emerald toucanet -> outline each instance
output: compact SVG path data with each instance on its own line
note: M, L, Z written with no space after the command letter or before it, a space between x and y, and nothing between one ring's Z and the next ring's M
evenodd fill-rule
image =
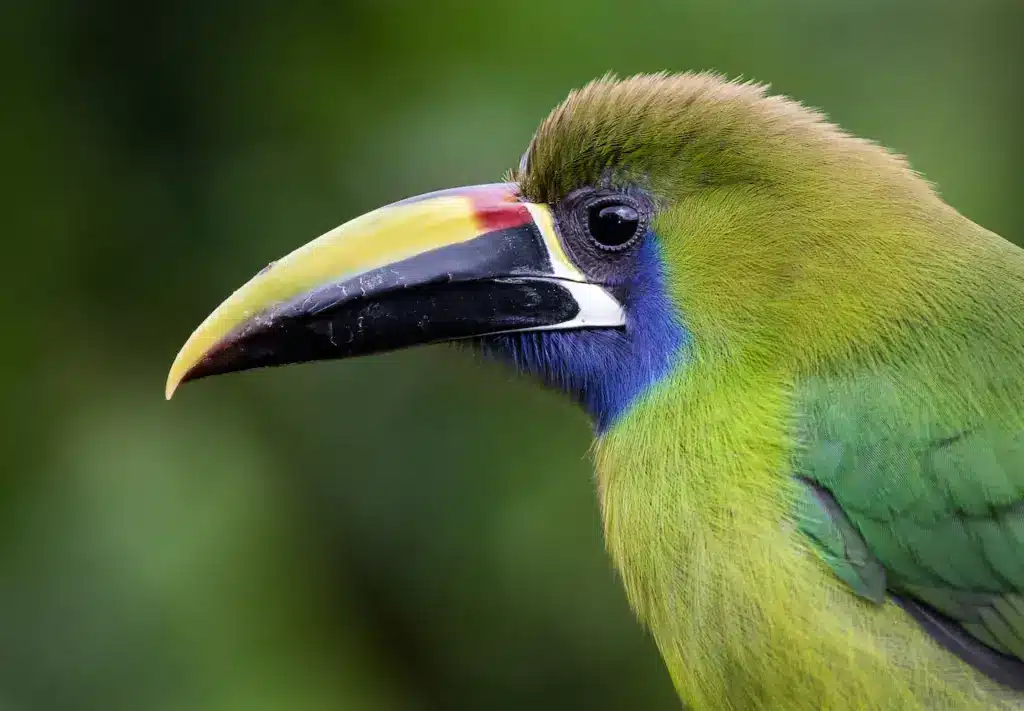
M595 424L597 485L607 547L634 609L655 639L681 698L695 709L1024 709L1024 251L959 214L898 156L847 133L794 101L707 73L598 80L572 94L543 121L519 165L503 183L443 191L398 202L348 222L267 267L219 306L186 342L169 373L167 397L185 380L263 366L356 356L423 343L463 339L578 401Z

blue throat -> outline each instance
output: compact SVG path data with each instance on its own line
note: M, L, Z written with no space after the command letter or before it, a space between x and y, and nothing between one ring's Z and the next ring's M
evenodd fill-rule
M494 336L479 339L478 343L484 353L512 363L518 370L538 378L548 386L566 393L582 406L593 421L598 434L604 433L654 384L664 378L677 362L688 339L688 334L668 296L658 240L647 234L631 272L606 285L624 306L627 322L625 328L529 332Z

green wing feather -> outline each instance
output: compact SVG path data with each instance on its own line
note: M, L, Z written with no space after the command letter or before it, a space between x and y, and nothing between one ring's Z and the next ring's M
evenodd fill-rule
M865 369L869 374L809 378L800 389L797 521L829 565L857 594L878 601L878 586L941 613L986 646L1011 660L1024 661L1024 432L1017 409L1024 409L1024 396L1017 400L1017 376L987 377L966 361L964 374L958 381L938 382L924 364Z
M796 518L802 532L812 540L818 552L835 573L859 595L878 603L884 602L886 595L886 571L876 557L871 553L861 535L831 494L824 488L807 479L799 478L797 482Z

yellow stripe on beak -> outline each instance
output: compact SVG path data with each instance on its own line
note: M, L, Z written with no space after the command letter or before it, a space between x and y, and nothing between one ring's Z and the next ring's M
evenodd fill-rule
M165 395L169 399L190 369L237 328L255 318L267 307L297 298L320 284L346 279L436 248L474 239L482 233L482 227L475 213L472 200L468 196L444 195L435 198L380 208L333 229L274 263L237 290L203 321L180 350L168 374Z

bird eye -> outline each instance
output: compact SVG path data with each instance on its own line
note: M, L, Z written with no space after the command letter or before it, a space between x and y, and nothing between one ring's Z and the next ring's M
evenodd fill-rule
M604 249L615 251L623 249L629 245L637 235L640 222L640 216L636 208L631 205L622 203L599 203L588 208L588 227L591 236L598 246Z

